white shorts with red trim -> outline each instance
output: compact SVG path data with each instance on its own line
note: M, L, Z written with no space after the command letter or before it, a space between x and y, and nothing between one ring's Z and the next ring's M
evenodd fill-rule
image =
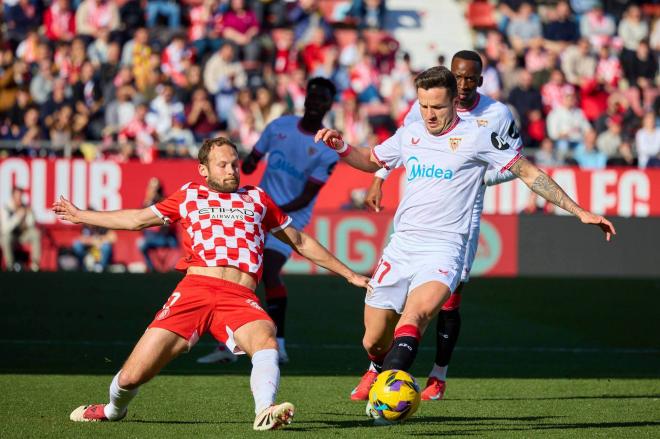
M399 315L403 312L408 296L415 288L428 282L436 281L445 285L453 292L460 281L465 250L465 246L448 240L437 246L435 250L412 250L405 245L400 237L395 234L391 241L385 249L382 257L369 283L372 291L365 297L365 304L374 308L395 310Z

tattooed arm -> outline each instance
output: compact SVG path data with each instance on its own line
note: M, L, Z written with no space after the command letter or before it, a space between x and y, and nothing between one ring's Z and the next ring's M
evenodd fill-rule
M597 225L606 235L608 242L616 232L612 223L602 216L594 214L582 208L566 194L564 190L550 177L537 167L524 158L520 158L511 166L510 171L519 178L534 192L550 202L576 216L584 223Z

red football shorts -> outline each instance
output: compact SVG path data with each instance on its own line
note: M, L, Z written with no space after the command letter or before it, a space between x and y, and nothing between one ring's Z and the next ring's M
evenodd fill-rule
M162 328L173 332L188 340L189 347L193 346L204 333L209 332L218 340L226 344L231 351L237 354L243 353L236 345L233 334L237 329L248 323L259 320L273 321L259 304L259 300L252 290L232 282L203 275L186 275L183 280L179 283L163 307L156 315L149 328Z

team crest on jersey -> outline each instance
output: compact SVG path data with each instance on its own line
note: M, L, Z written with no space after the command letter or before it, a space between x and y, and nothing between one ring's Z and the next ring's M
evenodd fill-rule
M308 156L312 156L317 153L317 149L311 146L307 149Z
M459 147L462 140L462 138L458 137L453 137L449 139L449 143L450 147L453 152L456 152Z
M411 144L413 145L417 145L419 143L420 139L421 138L413 138L415 137L411 138Z
M476 120L478 127L487 127L488 125L488 120L484 119L478 119Z
M240 196L240 198L244 201L248 203L254 203L254 199L249 195L244 193L241 193Z

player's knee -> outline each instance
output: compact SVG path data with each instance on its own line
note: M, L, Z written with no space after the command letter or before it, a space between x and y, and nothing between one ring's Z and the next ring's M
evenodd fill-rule
M366 350L368 354L376 356L386 353L389 348L389 344L385 343L385 341L371 336L365 335L362 341L364 349Z
M120 371L118 381L119 387L124 389L129 390L135 389L149 380L150 376L143 371L136 370L131 368L125 368Z

